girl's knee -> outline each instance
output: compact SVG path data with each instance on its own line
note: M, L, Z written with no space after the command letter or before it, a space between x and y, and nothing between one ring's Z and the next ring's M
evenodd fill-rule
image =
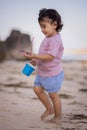
M42 88L40 87L33 87L34 92L37 94L43 93L42 92Z
M55 99L58 95L57 93L49 93L49 95L51 99Z

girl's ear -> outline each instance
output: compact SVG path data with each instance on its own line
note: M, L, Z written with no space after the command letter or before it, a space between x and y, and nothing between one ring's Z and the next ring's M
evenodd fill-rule
M53 23L55 28L57 27L57 22L56 21Z

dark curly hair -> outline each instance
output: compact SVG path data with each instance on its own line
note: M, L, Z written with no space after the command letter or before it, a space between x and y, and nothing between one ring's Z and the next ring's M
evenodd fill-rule
M44 18L48 18L52 20L52 22L57 22L57 26L56 31L58 32L62 30L63 25L60 14L54 9L49 9L43 8L43 9L39 11L39 15L38 20L39 24L41 21L44 21Z

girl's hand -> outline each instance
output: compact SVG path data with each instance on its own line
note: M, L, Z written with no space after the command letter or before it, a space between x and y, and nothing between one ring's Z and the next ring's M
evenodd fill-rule
M35 59L33 59L29 62L34 66L36 66L37 62L37 60Z
M30 60L33 58L33 54L28 53L24 52L24 56Z

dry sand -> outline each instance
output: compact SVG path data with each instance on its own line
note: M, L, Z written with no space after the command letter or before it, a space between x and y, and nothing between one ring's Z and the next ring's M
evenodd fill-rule
M27 77L21 73L21 71L25 63L24 62L14 61L7 61L0 63L0 130L87 130L87 61L69 61L63 62L64 71L65 73L65 77L62 88L60 92L60 94L62 102L62 113L63 121L62 123L58 125L49 123L45 123L45 121L40 121L40 117L44 110L44 108L34 93L32 89L33 85L33 82L35 78L35 74L31 74L33 75L29 77ZM52 118L53 114L46 119L46 120Z

